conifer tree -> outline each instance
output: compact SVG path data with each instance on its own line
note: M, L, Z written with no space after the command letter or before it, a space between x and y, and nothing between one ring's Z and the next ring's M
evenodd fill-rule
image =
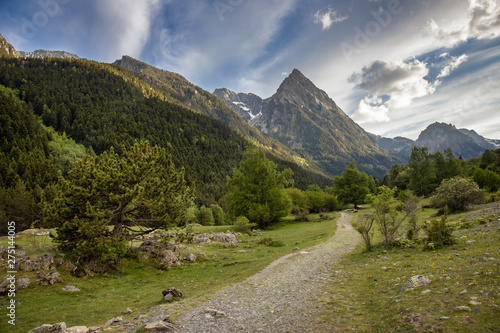
M98 156L89 155L85 160L75 160L65 179L61 176L57 185L55 199L50 203L42 197L43 213L46 223L57 228L56 240L62 250L70 252L84 263L93 263L93 270L104 270L112 269L123 252L123 241L129 239L139 233L148 233L160 228L165 228L183 223L186 209L192 205L192 192L185 182L183 171L176 171L170 156L166 155L165 149L150 146L148 141L134 143L130 150L123 147L121 156L111 149Z

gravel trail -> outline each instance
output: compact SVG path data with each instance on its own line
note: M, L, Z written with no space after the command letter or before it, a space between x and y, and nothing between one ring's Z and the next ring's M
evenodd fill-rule
M328 289L328 283L332 278L337 263L346 254L352 251L361 240L359 235L350 224L351 216L343 212L337 223L337 230L334 236L322 243L283 257L277 260L260 272L245 280L222 290L211 299L183 313L176 322L177 332L199 333L222 332L304 332L313 331L312 326L315 332L322 331L327 332L335 330L316 321L321 310L319 300Z

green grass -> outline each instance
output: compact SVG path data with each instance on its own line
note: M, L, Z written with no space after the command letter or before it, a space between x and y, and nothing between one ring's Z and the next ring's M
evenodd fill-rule
M398 248L386 249L376 246L372 252L365 252L365 245L361 244L356 251L342 261L339 269L332 275L333 281L330 294L323 299L324 313L321 319L335 324L339 331L380 332L396 331L401 332L429 331L438 332L500 332L500 217L497 210L493 215L489 209L479 210L449 216L448 221L458 221L465 219L472 222L472 228L455 230L454 234L458 241L456 245L431 251L422 251L423 246L419 245L414 248ZM429 285L410 291L400 293L401 286L414 275L425 275L432 281ZM437 211L430 209L426 209L419 214L419 222L427 220ZM487 224L480 224L477 218L482 216L486 217ZM458 310L458 306L468 306L470 311ZM375 234L375 242L381 242L381 237ZM430 293L421 293L429 288ZM484 257L485 261L478 259Z
M211 243L204 246L189 245L190 250L183 250L184 254L191 252L199 258L194 264L186 264L163 272L147 263L134 260L125 261L121 269L108 275L101 275L85 279L77 278L67 273L61 272L63 282L55 285L42 287L36 284L35 272L17 272L17 278L28 276L32 282L31 288L16 292L16 327L7 324L6 305L0 307L0 332L26 332L33 328L46 323L51 324L65 321L68 327L79 325L94 326L103 324L112 317L121 316L127 322L153 307L164 303L161 292L166 288L175 287L184 294L184 299L171 305L187 307L192 306L226 286L242 280L258 272L274 260L293 251L295 247L304 248L322 241L333 235L335 228L335 219L339 214L332 213L320 222L283 223L270 230L263 231L257 236L240 235L238 248L222 248L222 243ZM227 231L232 226L196 227L194 232ZM283 242L285 246L273 247L257 243L264 237ZM28 240L23 237L16 240L30 255L41 251L32 251ZM79 288L80 292L66 292L61 289L68 284ZM133 313L125 315L121 313L128 307L133 308ZM5 245L6 239L0 239L0 245ZM0 303L10 300L5 297L0 299ZM208 256L203 257L201 251ZM213 254L218 255L212 259Z

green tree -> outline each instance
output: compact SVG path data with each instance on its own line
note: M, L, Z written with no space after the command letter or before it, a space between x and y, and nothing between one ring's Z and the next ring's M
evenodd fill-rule
M355 209L357 209L360 203L364 202L367 194L370 193L370 180L368 175L359 171L356 166L355 162L351 162L344 171L341 176L336 176L333 181L334 187L334 192L337 196L339 200L345 204L353 204Z
M464 210L467 206L481 202L484 198L484 194L473 180L458 176L453 178L444 180L437 189L437 193L432 198L432 203L438 207L448 207L452 213L453 212Z
M180 224L184 222L186 209L192 205L192 192L185 182L183 171L176 171L174 165L164 149L150 146L148 141L135 142L130 151L123 147L121 157L111 149L98 156L88 156L83 160L74 161L66 177L61 176L57 185L54 201L49 202L42 196L42 210L46 222L57 229L56 241L60 249L73 254L82 265L90 264L92 269L105 271L114 267L123 252L123 241L137 234L145 234L158 229ZM137 226L143 227L139 231Z
M368 199L374 209L373 218L384 238L384 245L389 246L397 237L403 223L408 218L415 214L418 207L416 203L408 201L403 203L395 198L395 190L382 185L379 189L379 193L377 196L369 194ZM402 203L403 209L399 209Z
M211 209L207 207L203 206L199 209L197 218L199 223L204 226L212 226L215 224L215 220Z
M233 216L246 216L250 221L258 224L260 228L265 228L279 221L290 213L292 206L292 201L284 189L292 175L291 170L287 169L281 172L277 172L275 164L266 158L264 152L260 151L253 147L246 151L238 169L234 169L233 175L228 182L228 186L229 192L227 198L227 205L230 212Z
M427 147L413 147L409 160L410 176L409 189L411 189L415 194L420 196L429 194L438 186L437 179Z
M223 209L217 204L213 204L211 205L210 206L210 210L211 209L214 220L215 225L225 225L226 223L226 217Z
M500 175L488 169L484 170L480 168L477 168L473 175L473 180L482 188L489 192L497 192L500 187Z

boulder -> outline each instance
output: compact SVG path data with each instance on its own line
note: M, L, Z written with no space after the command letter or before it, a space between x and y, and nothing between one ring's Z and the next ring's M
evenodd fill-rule
M67 329L65 332L66 333L87 333L91 330L85 326L76 326L68 328Z
M129 307L127 307L123 312L123 314L129 314L133 312L133 310Z
M20 262L19 261L18 270L28 272L37 271L41 269L41 265L40 262L33 260L28 259Z
M46 275L42 275L38 273L37 274L37 283L40 285L52 285L56 283L62 282L60 275L58 272L51 272Z
M29 333L65 333L66 331L66 324L63 322L52 325L46 324L45 324L39 327L33 329L28 332Z
M25 289L29 287L31 283L29 279L30 278L19 278L17 279L16 280L16 284L18 289Z
M80 289L74 286L69 285L62 288L63 291L76 292L80 291Z
M139 246L138 250L141 252L145 252L151 254L153 254L159 257L163 256L163 252L167 250L166 246L161 243L157 241L151 240L146 240Z
M422 275L416 275L412 277L401 287L400 292L403 292L408 290L412 290L418 287L427 285L432 281L426 277Z
M169 288L161 292L164 298L164 300L169 301L173 300L175 298L182 298L183 296L183 295L180 291L175 288Z
M105 326L110 326L122 323L124 321L122 317L115 317L109 320L105 323Z
M195 262L197 258L194 254L190 253L188 253L188 255L183 259L190 262Z
M164 267L167 268L174 266L180 266L180 252L177 254L170 250L166 250L165 252L164 250L163 256L160 262L160 267Z
M167 322L163 321L158 321L146 325L144 328L149 332L153 333L172 332L176 331L175 327L171 324Z
M194 237L193 238L191 242L191 243L196 244L205 245L211 242L210 238L205 234L201 234L203 235L199 235Z

